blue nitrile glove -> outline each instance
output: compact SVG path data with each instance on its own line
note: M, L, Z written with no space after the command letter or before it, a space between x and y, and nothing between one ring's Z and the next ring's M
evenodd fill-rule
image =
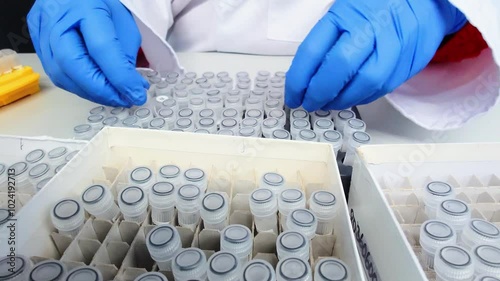
M130 12L117 0L37 0L28 15L28 25L33 44L46 72L55 85L74 93L83 98L105 105L127 107L144 104L146 100L146 90L149 86L146 80L142 78L135 68L136 58L141 40L139 31Z
M431 60L446 35L456 32L467 22L465 16L446 0L337 0L326 15L313 28L299 48L286 77L286 104L293 109L302 105L308 112L320 109L328 110L333 109L337 110L371 102L391 91L422 70Z

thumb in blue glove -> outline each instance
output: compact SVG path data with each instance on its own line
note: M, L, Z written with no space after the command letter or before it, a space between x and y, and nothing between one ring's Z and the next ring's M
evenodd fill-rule
M47 74L56 85L81 97L104 105L113 106L129 107L133 105L143 105L146 101L146 91L149 85L135 69L136 56L140 45L141 39L139 31L130 12L117 0L37 0L28 15L28 26L35 49Z
M299 47L287 75L285 93L286 104L293 109L302 105L308 112L320 109L329 110L341 110L355 105L369 103L390 92L422 70L431 60L445 36L459 30L466 22L466 17L446 0L337 0L326 15L319 21Z

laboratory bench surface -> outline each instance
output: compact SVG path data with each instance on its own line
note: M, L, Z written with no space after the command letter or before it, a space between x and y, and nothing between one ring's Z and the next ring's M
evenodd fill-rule
M21 54L21 62L32 67L41 74L40 83L42 89L40 93L27 97L12 104L0 108L0 135L37 136L48 136L60 138L73 138L73 126L85 122L89 109L93 107L93 103L87 101L54 86L43 70L41 63L35 54ZM416 125L402 115L389 104L383 97L370 105L359 106L360 115L367 125L367 131L372 137L372 143L376 144L393 143L430 143L453 142L487 142L500 141L500 131L497 123L500 118L500 106L495 107L489 112L472 120L462 128L444 132L428 131ZM291 63L292 57L258 56L234 54L210 53L179 53L178 55L181 63L187 71L203 72L208 71L227 71L233 74L239 71L246 71L253 75L259 70L280 71L286 71Z

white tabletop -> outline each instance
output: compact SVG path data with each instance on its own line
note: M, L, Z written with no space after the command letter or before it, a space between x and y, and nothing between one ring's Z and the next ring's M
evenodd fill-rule
M7 135L32 136L50 136L60 138L73 138L72 128L76 125L85 122L89 109L96 105L58 88L54 86L45 74L37 57L33 54L25 54L20 56L23 64L31 66L42 75L40 81L42 92L0 108L0 134ZM500 130L498 130L498 123L500 119L500 107L493 108L490 112L474 119L461 129L444 132L429 131L419 127L404 117L383 98L373 103L359 108L362 118L367 124L367 131L372 135L373 143L409 143L460 142L483 142L500 141ZM287 71L292 57L255 56L249 55L210 53L180 53L179 58L186 70L198 72L209 71L227 71L233 74L239 71L247 71L254 76L258 70L281 71Z

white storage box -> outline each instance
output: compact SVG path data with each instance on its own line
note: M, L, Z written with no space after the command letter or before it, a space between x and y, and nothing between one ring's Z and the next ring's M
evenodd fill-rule
M334 223L334 235L316 236L311 244L311 266L321 257L334 256L340 258L351 268L352 280L366 280L362 268L356 247L338 171L331 146L325 144L223 136L121 128L105 128L39 193L33 203L22 209L18 214L16 242L18 254L29 256L36 262L50 258L60 259L70 268L85 264L96 266L104 274L104 280L132 280L143 272L158 270L150 256L145 243L146 234L153 228L150 216L141 224L119 220L112 222L89 217L75 239L57 233L50 220L50 211L57 201L66 197L78 198L84 189L94 183L108 184L115 195L128 184L128 173L132 167L142 165L150 167L155 173L161 165L172 164L180 166L182 170L192 167L202 168L208 175L208 191L226 192L231 197L229 224L239 223L248 226L255 234L252 258L263 258L276 265L277 261L275 245L276 234L267 232L257 233L249 208L248 199L249 193L258 186L261 176L266 172L277 172L283 175L289 187L303 189L308 198L313 191L324 189L334 193L340 208ZM204 229L201 223L195 230L177 226L181 236L183 247L200 247L208 256L219 249L219 232ZM3 245L0 254L5 255L7 250Z
M349 198L350 215L362 260L370 280L418 281L435 279L435 273L431 270L424 271L420 263L420 255L419 234L420 226L426 219L422 197L425 185L432 181L445 181L455 189L456 197L466 202L472 210L472 217L487 220L500 227L500 143L488 144L443 144L409 145L381 145L360 147L356 162L355 162Z

